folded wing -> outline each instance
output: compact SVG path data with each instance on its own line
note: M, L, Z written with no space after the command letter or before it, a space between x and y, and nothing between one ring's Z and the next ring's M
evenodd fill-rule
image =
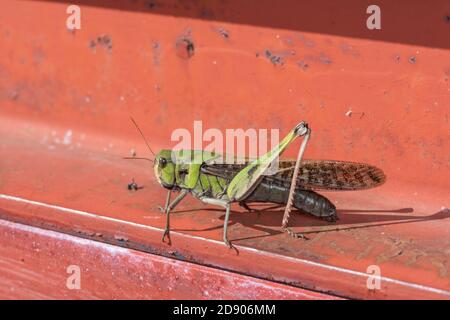
M384 183L386 179L386 177L382 170L374 166L368 164L342 161L326 160L303 160L301 166L297 184L299 188L310 190L331 190L339 191L368 189L376 187ZM201 167L202 172L231 180L246 164L207 164ZM276 180L283 184L290 185L295 164L295 160L281 160L279 163L279 169L276 174L265 176L264 179L269 180Z

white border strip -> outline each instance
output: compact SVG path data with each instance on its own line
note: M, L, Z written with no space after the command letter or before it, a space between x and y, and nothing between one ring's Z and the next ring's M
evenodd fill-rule
M125 224L132 226L150 230L163 232L163 229L137 223L114 218L78 210L63 207L17 197L3 194L0 194L0 199L48 208L72 214ZM326 269L345 273L366 278L370 275L362 272L361 272L343 268L320 263L293 257L289 257L252 248L239 246L240 249L258 253L275 257L278 259L282 259L307 264ZM409 282L398 280L392 278L380 276L381 281L383 281L407 287L425 291L443 295L450 297L450 291L443 290L430 287ZM214 240L197 236L189 235L172 231L171 233L186 237L187 236L216 244L223 245L221 241Z

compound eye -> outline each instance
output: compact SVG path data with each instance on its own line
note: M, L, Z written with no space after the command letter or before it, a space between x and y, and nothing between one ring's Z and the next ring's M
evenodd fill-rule
M161 158L160 157L159 162L160 167L164 168L166 165L167 164L167 160L165 158Z

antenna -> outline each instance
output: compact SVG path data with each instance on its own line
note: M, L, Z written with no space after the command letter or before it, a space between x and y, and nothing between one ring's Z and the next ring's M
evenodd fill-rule
M148 148L153 155L154 157L155 155L155 154L152 150L149 144L146 139L141 130L133 118L130 115L130 118L133 123L139 132L141 136L145 142ZM144 159L146 158L134 158L137 159ZM151 159L146 159L148 160L150 160Z
M151 162L154 163L154 161L148 158L138 157L123 157L123 159L132 160L146 160Z

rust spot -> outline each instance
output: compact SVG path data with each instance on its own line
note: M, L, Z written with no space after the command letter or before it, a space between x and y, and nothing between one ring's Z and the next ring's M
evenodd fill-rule
M342 53L345 54L351 55L354 58L358 58L360 55L360 53L351 45L345 42L342 42L339 46Z
M86 236L91 237L95 235L95 232L88 230L80 228L76 228L73 230L79 234L85 235Z
M129 239L123 236L119 235L114 235L114 239L121 242L127 242Z
M156 41L152 43L153 61L153 63L155 66L159 66L160 62L160 57L161 51L159 42L156 42Z
M310 47L311 48L315 46L315 42L309 39L308 39L302 35L300 35L299 38L303 44L307 47Z
M96 40L101 45L108 49L108 50L112 50L112 41L110 37L106 35L104 35Z
M177 41L176 46L176 52L178 56L184 59L188 59L192 57L194 54L194 44L191 39L187 38L182 38Z
M329 57L322 53L321 54L319 58L320 61L325 64L331 64L332 62L332 61Z
M284 63L284 62L281 56L273 54L272 52L267 49L264 52L265 56L267 57L272 64L277 65L283 65Z
M283 39L284 43L289 46L293 46L294 44L294 40L292 38L288 37L287 37Z
M297 62L297 65L305 71L309 68L309 66L306 62L302 61L298 61L300 62Z
M93 40L90 41L88 46L91 50L96 51L97 46L103 47L104 48L109 52L113 51L112 50L112 42L111 38L107 35L100 35L102 36L98 36L97 39Z
M187 257L183 254L177 251L173 251L171 250L167 252L174 257L179 260L188 261Z
M223 38L227 39L229 38L229 34L228 30L227 30L223 28L219 28L217 29L217 33L219 33Z
M417 58L414 56L410 56L408 60L411 64L415 64L417 62Z

